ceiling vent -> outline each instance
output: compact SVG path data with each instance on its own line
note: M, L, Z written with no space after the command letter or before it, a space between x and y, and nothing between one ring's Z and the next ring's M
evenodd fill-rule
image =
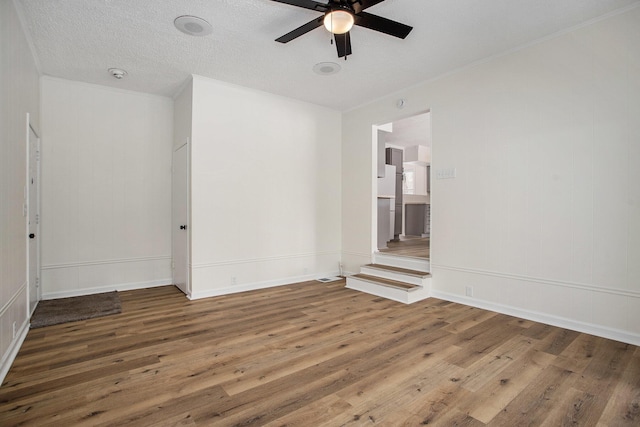
M336 63L330 62L322 62L314 65L313 70L316 74L325 76L334 74L338 73L341 69L340 65Z
M204 36L208 35L212 33L213 29L210 23L203 19L195 16L185 15L175 18L174 23L175 27L180 31L186 34L193 36Z

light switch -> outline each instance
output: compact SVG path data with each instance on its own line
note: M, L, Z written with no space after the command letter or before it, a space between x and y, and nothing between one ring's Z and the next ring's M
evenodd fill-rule
M456 177L456 169L454 168L449 168L445 169L440 169L436 170L436 179L451 179Z

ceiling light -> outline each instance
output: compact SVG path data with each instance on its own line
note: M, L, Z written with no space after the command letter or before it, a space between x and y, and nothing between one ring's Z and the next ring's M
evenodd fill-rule
M353 14L345 10L339 10L333 10L327 13L324 18L324 25L327 30L334 34L343 34L348 32L353 27L354 23L354 18Z
M325 76L328 75L332 75L338 73L341 69L340 65L336 63L330 62L322 62L317 64L313 66L313 71L317 74Z
M113 77L119 80L123 79L128 73L124 70L117 68L109 68L108 71Z
M174 22L175 27L180 31L186 34L194 36L205 36L212 33L213 29L210 23L203 19L198 17L188 15L184 15L176 18Z

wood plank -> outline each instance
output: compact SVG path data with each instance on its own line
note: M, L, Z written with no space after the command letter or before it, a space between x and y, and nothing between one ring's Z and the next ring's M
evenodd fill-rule
M514 335L522 331L519 327L509 323L511 317L506 315L498 314L458 334L458 344L464 351L459 352L448 359L452 363L464 368L468 367L491 352L494 349Z
M351 405L333 394L316 401L297 410L289 413L266 424L265 427L282 427L284 426L291 427L300 426L298 427L320 426L330 422L338 415L346 412L351 409Z
M421 288L421 286L407 283L395 280L359 273L360 274L355 274L349 277L358 279L364 281L382 286L390 287L408 291L416 290Z
M531 340L521 336L515 336L498 347L463 371L457 380L460 386L475 393L492 379L497 376L516 360L533 347Z
M397 241L391 241L387 242L387 247L379 250L382 253L400 256L423 258L429 259L430 249L430 239L427 237L422 238L416 237L401 237L401 240Z
M457 404L458 409L485 423L489 423L493 418L506 408L509 403L532 383L552 361L555 357L534 349L530 349L506 368L496 375L468 399Z
M636 426L640 425L640 353L636 350L636 354L630 362L616 385L599 421L604 425L629 426Z
M541 425L547 417L552 408L557 404L571 387L576 379L576 374L568 370L549 365L521 392L498 414L490 421L496 425L514 426L519 425Z
M430 277L431 275L430 273L422 271L409 269L405 268L391 266L382 264L368 264L364 266L374 269L384 271L388 271L397 273L401 273L407 275L415 277L424 278Z

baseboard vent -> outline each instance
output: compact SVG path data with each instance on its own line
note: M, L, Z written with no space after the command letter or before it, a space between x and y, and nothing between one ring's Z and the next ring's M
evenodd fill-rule
M324 283L332 282L342 280L342 278L341 277L337 277L333 276L335 277L324 278L316 279L318 281Z

